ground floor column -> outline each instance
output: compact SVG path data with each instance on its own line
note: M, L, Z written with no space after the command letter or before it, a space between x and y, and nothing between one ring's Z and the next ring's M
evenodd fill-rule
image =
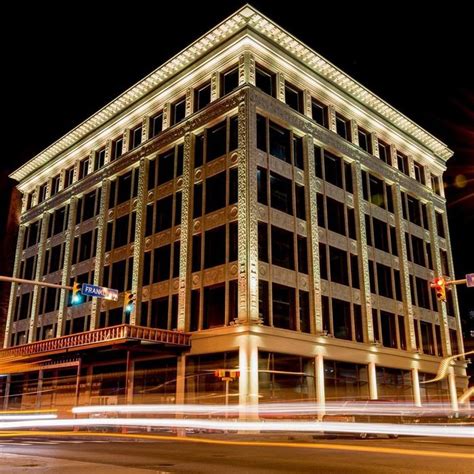
M43 380L44 374L43 370L39 370L38 374L37 387L35 406L36 410L41 408L41 399L43 387Z
M320 408L319 410L318 419L322 419L325 413L325 391L324 368L324 358L322 354L318 354L315 359L315 366L316 388L316 396L317 402Z
M8 374L6 380L4 394L3 406L3 410L7 410L9 404L9 400L11 383L11 374Z
M368 367L368 372L369 392L369 396L371 400L378 400L378 391L376 373L376 367L375 362L369 362Z
M457 412L459 408L458 406L458 402L456 384L456 379L454 369L451 367L449 371L448 378L448 382L450 401L451 407L454 412Z
M412 383L413 389L414 405L418 407L422 407L421 396L419 378L419 372L417 368L413 368L415 369L412 369Z
M240 373L239 382L239 400L240 408L239 412L240 418L258 418L257 408L258 409L259 384L258 361L258 347L255 339L250 336L245 336L240 339L239 356L239 369Z

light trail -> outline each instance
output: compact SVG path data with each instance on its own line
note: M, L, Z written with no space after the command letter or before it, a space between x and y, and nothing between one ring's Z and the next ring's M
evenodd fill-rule
M161 404L119 405L100 405L75 407L71 409L74 414L98 414L102 413L147 414L219 414L225 413L232 414L238 414L242 411L248 414L271 415L316 415L320 413L329 414L393 415L403 415L422 416L427 414L450 415L454 413L452 409L440 404L431 404L427 406L417 407L410 404L386 403L380 404L354 403L350 404L338 403L321 405L312 403L276 403L274 404L260 404L256 406L227 405L199 405L183 404L179 405ZM472 410L460 408L456 413L469 414Z
M44 420L57 419L57 415L53 414L25 414L21 415L17 414L13 414L11 415L0 415L0 422L8 421L12 421L35 420ZM0 424L1 427L3 425L1 424Z
M296 421L251 421L192 419L109 418L105 419L66 419L50 420L22 421L4 422L0 423L0 429L44 428L117 426L128 427L153 427L195 429L231 431L298 432L314 433L323 432L389 434L417 436L433 436L457 438L474 438L474 428L470 427L446 425L447 426L414 424L408 425L381 423L312 422Z

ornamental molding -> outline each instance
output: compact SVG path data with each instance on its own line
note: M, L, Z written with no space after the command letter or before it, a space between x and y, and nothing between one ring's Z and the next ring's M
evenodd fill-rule
M152 92L238 33L244 31L247 35L252 31L270 41L290 56L360 103L415 139L441 158L446 160L454 154L446 145L434 137L342 71L252 7L247 4L218 25L126 91L15 171L9 176L13 179L21 181L45 164L86 137Z

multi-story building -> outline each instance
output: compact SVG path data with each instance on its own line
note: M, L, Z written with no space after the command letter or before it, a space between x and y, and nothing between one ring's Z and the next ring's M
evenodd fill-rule
M454 276L442 179L451 152L445 145L250 6L245 6L13 173L24 198L13 276L69 286L75 281L119 289L119 302L88 297L72 306L68 290L12 284L3 356L5 373L13 372L3 382L8 404L44 406L69 391L76 397L66 403L98 402L96 397L116 396L115 401L224 402L225 383L213 373L218 369L238 369L240 375L228 384L230 401L248 404L278 400L394 400L422 404L435 400L456 400L456 392L467 385L464 361L457 362L445 383L421 385L435 373L442 357L461 352L463 347L455 289L446 304L438 303L428 284L437 275ZM131 314L122 308L124 290L133 292L138 300Z

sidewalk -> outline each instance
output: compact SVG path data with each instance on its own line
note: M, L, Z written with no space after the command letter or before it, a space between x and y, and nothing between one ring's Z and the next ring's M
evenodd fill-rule
M117 474L117 472L125 474L150 474L150 470L146 469L132 468L97 463L83 462L37 456L21 455L5 453L0 453L0 473L3 474L63 474L66 472L69 474Z

